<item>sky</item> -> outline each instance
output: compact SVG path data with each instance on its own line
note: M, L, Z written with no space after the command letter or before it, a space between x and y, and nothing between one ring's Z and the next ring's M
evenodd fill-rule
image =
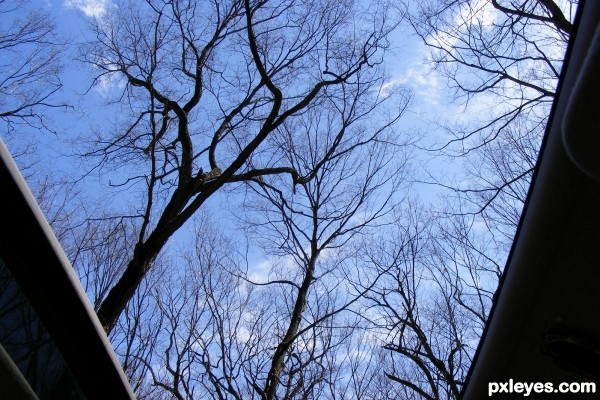
M94 72L89 65L80 61L82 54L78 45L91 38L86 21L105 18L110 15L111 8L116 7L110 0L31 0L30 6L42 8L48 11L55 20L59 34L68 44L64 49L63 64L65 69L62 77L64 85L62 96L71 104L75 105L75 110L57 110L53 117L62 134L57 138L48 138L48 142L44 141L43 148L54 152L51 158L58 164L57 169L74 167L68 157L70 149L69 141L85 130L94 130L115 122L111 111L105 103L111 94L119 93L123 86L123 81L103 79L91 87ZM402 118L400 129L429 140L435 136L432 132L431 120L442 115L459 114L460 108L450 104L450 99L442 81L435 73L430 73L423 63L427 56L427 49L414 34L407 34L408 28L397 31L391 39L391 49L386 60L388 79L382 88L382 94L398 86L405 86L413 92L413 99L408 111ZM413 162L431 166L437 162L434 158L424 152ZM421 190L424 197L432 198L433 188L429 185L424 185ZM76 162L75 166L76 170L80 167Z
M79 115L57 113L56 117L66 130L84 129L87 124L92 126L105 124L108 113L97 112L106 107L103 103L111 93L115 93L124 86L122 81L103 79L91 88L94 71L86 64L76 59L81 57L78 46L73 44L82 43L87 39L92 39L85 20L100 19L110 16L111 9L117 6L110 0L30 0L30 6L47 10L55 19L58 31L67 43L63 60L65 69L63 76L64 89L63 95L78 106ZM406 87L413 92L412 104L401 122L403 129L417 132L428 140L436 141L436 129L431 122L443 117L465 119L471 116L462 113L462 108L454 103L443 79L430 69L430 65L425 63L428 57L428 50L419 39L407 26L396 31L391 38L391 50L387 55L386 66L389 80L382 86L382 93L401 85ZM432 159L425 156L424 163L431 163ZM480 102L483 110L486 102ZM494 17L487 15L491 21Z
M72 140L85 134L92 135L99 130L113 128L121 104L106 105L106 101L124 87L120 80L103 80L92 86L94 72L89 65L81 61L80 45L92 38L86 24L89 19L101 19L109 15L114 6L110 0L32 0L32 6L48 10L55 19L59 33L68 44L64 49L63 60L65 70L63 75L64 89L61 94L69 103L75 105L73 109L57 109L53 116L57 127L57 135L44 135L34 131L34 141L38 143L38 153L47 169L55 169L57 173L80 177L87 171L78 157L73 156ZM417 36L409 34L407 29L397 31L391 39L392 48L386 59L388 78L380 90L384 95L396 87L405 86L413 92L413 102L408 112L400 121L400 130L423 138L422 148L439 139L440 133L432 122L439 118L474 118L489 107L484 98L470 115L461 114L461 107L451 102L451 95L442 79L424 63L428 56L428 51ZM275 264L284 269L292 262L290 256L269 259L255 249L250 247L248 255L249 278L257 282L266 282ZM103 206L119 207L119 192L110 193L108 178L99 170L92 170L90 181L99 181L100 185L93 183L82 188L94 200L89 203ZM414 161L416 169L452 179L460 172L460 165L453 165L434 157L434 152L421 151ZM186 244L194 240L193 226L188 224L178 231L162 253L166 256L184 254ZM434 202L441 191L432 185L415 185L416 196ZM211 207L219 208L227 196L213 196L202 210L210 213ZM221 213L212 220L223 230L234 227ZM322 255L321 261L325 261L332 253ZM427 179L427 174L421 173L418 178ZM242 237L239 252L244 253ZM113 173L110 179L119 179ZM493 16L485 15L491 21ZM242 336L249 334L243 331ZM93 214L93 210L86 210Z
M423 123L417 117L422 116L427 112L437 114L441 111L448 113L453 111L448 105L444 84L435 73L429 73L428 68L423 66L423 62L427 57L428 51L419 38L412 34L407 34L407 28L396 32L392 37L392 49L387 59L389 79L382 89L388 90L399 85L404 85L410 88L415 94L411 111L416 117L415 125ZM44 4L56 18L59 29L75 41L85 38L89 33L85 26L85 19L102 18L109 14L111 7L116 7L108 0L33 0L34 3ZM89 70L86 75L79 64L65 76L72 78L64 82L79 91L83 86L82 81L89 84ZM99 97L118 86L121 82L111 81L104 81L94 89L95 95Z
M58 109L52 114L59 131L56 135L42 135L34 133L39 155L46 167L64 175L82 176L82 169L79 158L73 156L72 141L82 134L113 125L120 105L110 107L105 103L111 94L119 93L124 83L117 80L103 80L92 87L94 72L89 65L81 61L82 56L79 44L92 39L90 31L86 25L88 20L107 18L115 5L109 0L32 0L30 6L47 10L55 20L58 32L68 45L64 47L63 61L64 69L63 79L64 89L61 95L69 103L75 105L74 109ZM460 114L460 107L450 103L450 96L441 78L424 66L428 51L419 38L409 32L408 27L396 32L391 38L391 49L386 60L388 79L381 89L384 94L395 87L404 86L413 91L413 101L400 123L400 129L429 140L435 140L436 133L431 121L445 115L451 117ZM118 193L111 194L107 189L108 178L99 171L92 171L92 178L101 182L104 189L100 192L97 185L83 186L83 190L90 189L87 195L98 200L103 204L110 203L113 207L117 206ZM458 166L450 167L423 151L413 162L416 170L437 169L447 177L459 171ZM434 185L417 185L417 194L420 198L435 201L439 191ZM259 275L266 271L271 262L251 253L251 262ZM221 207L216 197L209 202L208 207ZM176 235L183 240L188 233L181 231ZM427 174L422 174L419 179L428 180ZM175 247L169 251L177 251Z

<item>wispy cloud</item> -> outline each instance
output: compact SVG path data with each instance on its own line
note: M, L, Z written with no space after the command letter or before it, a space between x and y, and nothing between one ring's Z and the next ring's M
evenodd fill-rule
M426 104L430 107L436 107L440 105L440 101L446 88L439 80L439 75L435 72L423 67L422 63L416 56L413 61L406 64L380 87L380 94L387 97L391 92L400 87L408 88L413 94L418 103Z
M121 89L125 87L126 83L123 78L114 74L109 75L103 75L98 78L96 84L94 88L101 96L106 97L110 95L113 90Z
M399 77L395 77L390 79L383 83L379 89L379 94L384 97L386 97L390 96L393 91L400 85L405 83L405 80Z
M452 51L453 47L458 44L465 46L469 43L461 43L464 37L468 36L468 30L474 27L480 27L484 29L492 29L497 22L500 12L487 0L475 0L470 2L459 5L452 17L452 23L447 24L453 28L449 29L436 30L426 38L429 43L435 43L436 47L448 51Z
M109 4L109 0L65 0L64 5L68 8L73 8L83 12L86 16L90 17L99 18L105 15Z

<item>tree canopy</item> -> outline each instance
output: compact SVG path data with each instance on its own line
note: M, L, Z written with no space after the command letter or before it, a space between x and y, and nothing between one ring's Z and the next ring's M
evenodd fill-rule
M78 37L58 34L69 30L54 22L56 15L15 0L0 0L0 12L8 22L0 28L0 116L12 141L55 143L72 175L47 174L31 157L49 157L44 148L22 154L18 160L29 166L30 182L82 283L139 399L457 399L486 320L527 192L573 24L577 1L527 0L330 1L252 0L114 0L103 2L67 2L82 34ZM417 114L426 102L410 77L402 76L402 54L427 54L416 67L423 78L443 82L441 115ZM425 201L429 193L420 191L423 178L441 190L435 201ZM65 48L77 55L70 60L60 56ZM65 82L78 87L66 93Z

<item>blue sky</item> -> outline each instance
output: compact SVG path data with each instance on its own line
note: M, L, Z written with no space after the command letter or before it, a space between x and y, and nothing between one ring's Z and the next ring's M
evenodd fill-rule
M91 88L94 71L86 64L78 60L81 56L78 44L90 39L91 32L86 25L86 20L104 18L110 15L111 8L116 7L110 0L31 0L31 6L45 8L54 17L59 33L69 44L65 46L63 59L65 70L62 78L64 85L63 96L76 107L75 111L57 112L54 116L62 137L54 138L45 147L54 149L58 154L66 155L69 151L68 141L82 132L113 123L116 114L105 103L109 95L118 93L122 86L122 82L112 80L103 80ZM414 132L428 141L435 137L434 130L429 122L432 118L459 113L460 109L451 105L442 80L434 73L429 73L428 68L422 63L427 57L427 50L420 40L406 27L397 31L392 38L392 48L387 57L386 64L389 79L382 89L385 91L400 85L408 87L414 94L412 103L408 112L402 119L400 129ZM435 163L428 154L423 154L422 164L431 166ZM428 190L425 186L423 194L427 196Z
M118 116L119 104L110 106L106 104L111 94L118 94L122 88L123 83L117 80L104 80L92 87L94 72L89 65L81 61L80 44L92 39L86 20L107 18L115 5L108 0L32 0L30 6L44 8L53 16L59 33L66 43L63 55L64 72L62 76L64 87L61 96L75 108L54 110L53 117L57 132L56 136L33 132L33 139L38 145L38 155L43 161L45 167L72 177L79 177L87 170L82 166L81 159L73 156L72 141L79 137L91 134L97 129L105 129L113 126ZM446 116L458 115L460 108L451 104L444 84L440 77L430 71L423 62L427 57L427 50L420 40L406 28L397 31L392 38L391 50L386 59L388 79L382 88L383 93L397 86L405 86L413 92L413 102L407 114L401 119L399 129L424 138L428 141L435 140L437 131L430 123L431 119ZM101 171L93 171L89 185L81 186L88 196L104 205L118 206L118 200L122 194L110 188L108 184L109 177ZM426 168L438 171L448 177L458 171L457 166L440 165L431 153L422 152L414 161L416 170L422 171ZM439 191L432 185L419 185L416 194L422 198L433 200ZM219 207L224 200L216 196L204 208ZM184 230L177 234L179 243L187 234ZM253 262L260 267L266 261L257 259ZM109 179L119 179L112 175Z

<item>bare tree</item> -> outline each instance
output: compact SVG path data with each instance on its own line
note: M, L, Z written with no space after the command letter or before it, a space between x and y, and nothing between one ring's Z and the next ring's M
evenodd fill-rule
M114 135L102 136L91 154L101 157L99 167L121 169L122 185L138 192L140 197L133 217L140 220L138 239L129 255L126 269L100 306L98 314L106 330L110 331L156 257L167 241L211 196L226 184L283 173L296 185L306 182L313 177L304 176L280 159L260 157L265 140L285 123L320 105L324 97L345 96L347 86L354 83L361 72L381 62L382 52L387 45L386 36L396 22L376 4L363 9L355 3L231 1L226 2L164 1L149 0L141 3L121 2L112 14L94 24L98 38L87 50L87 58L100 73L98 82L110 82L112 78L124 82L122 97L129 109L130 122Z
M436 220L414 210L393 217L406 172L406 139L394 129L408 102L406 92L389 93L381 66L389 34L398 21L384 2L260 1L123 0L108 14L90 23L97 38L85 48L85 58L97 74L95 83L116 96L108 101L120 110L114 127L97 132L85 153L99 172L109 175L114 204L78 225L60 218L73 212L62 200L54 207L61 238L140 398L206 398L457 399L478 337L487 318L495 285L500 275L499 259L516 226L569 35L575 2L531 1L513 2L464 0L419 2L411 23L431 49L434 66L444 75L466 108L487 103L494 109L489 118L445 127L451 137L435 150L464 160L475 184L457 188L458 205ZM23 105L8 106L5 121L42 122L39 111L61 87L48 17L34 13L29 16L31 36L20 48L46 58L45 87L22 94L15 91L18 74L4 80ZM231 195L223 201L230 204L244 197L247 232L272 259L263 269L247 264L228 237L207 217L196 221L193 251L167 242L201 211L217 210L213 220L224 221L224 211L206 204L218 192ZM14 70L37 74L43 69L30 58ZM491 232L493 240L480 241L479 229ZM60 200L49 185L46 198Z
M258 188L252 187L259 198L250 204L251 228L261 237L265 252L287 260L281 271L274 270L261 285L277 286L286 318L280 319L281 328L264 382L254 388L263 399L319 397L314 392L320 390L325 377L338 369L324 366L322 360L331 356L331 351L352 336L353 323L339 317L357 309L353 306L366 294L377 279L358 269L347 249L357 236L367 235L381 225L397 200L393 197L406 176L405 152L406 140L389 129L401 113L379 127L368 128L358 122L377 108L382 100L374 94L368 96L379 84L375 81L355 83L353 90L363 94L349 97L360 101L345 101L341 107L339 98L333 98L317 110L309 110L297 124L288 123L269 140L292 167L303 175L313 178L298 185L281 183L282 176L257 180ZM315 370L311 376L306 373Z
M566 46L573 27L575 1L500 1L456 0L413 3L411 21L414 28L431 50L431 63L445 78L466 111L460 122L450 121L440 125L448 135L435 150L466 167L460 185L437 180L438 184L452 190L432 219L414 218L412 227L404 225L391 235L406 238L399 243L384 242L372 254L373 263L381 270L389 271L371 293L377 322L387 335L387 375L408 398L431 399L453 399L458 398L475 349L488 317L492 301L526 196L558 80Z
M224 399L265 398L264 388L291 310L295 297L274 283L257 285L251 282L243 267L243 260L236 256L231 242L203 219L197 233L195 250L185 253L186 265L161 264L161 273L148 275L111 334L111 338L139 398L192 399L201 398ZM375 371L375 364L369 364L374 344L366 339L366 329L360 329L359 317L343 318L324 318L310 326L304 326L286 352L278 380L278 389L272 398L367 398L360 395L370 389L370 377L360 372ZM305 320L322 317L318 311L327 312L326 305L333 300L325 293L320 296L311 296Z
M368 363L373 357L371 350L379 344L368 339L368 327L358 311L361 299L378 278L366 265L356 263L357 240L385 224L388 214L394 207L398 190L404 182L408 170L406 148L408 140L394 129L409 100L404 92L383 96L379 90L383 82L378 74L359 72L356 80L344 86L344 93L330 92L320 100L318 108L309 108L296 119L287 121L266 140L262 150L249 159L248 164L275 157L305 179L296 182L281 174L254 176L236 190L246 192L245 220L250 238L258 240L264 252L273 258L261 268L244 265L227 238L206 219L197 221L195 253L186 255L184 265L167 265L168 275L144 285L151 288L151 294L133 298L152 303L153 319L135 326L158 326L152 354L128 355L128 359L143 359L131 376L154 397L165 395L183 399L203 397L226 399L364 398L375 395L368 378L360 374L376 368ZM117 350L123 358L132 347L125 343L141 343L142 330L132 330L128 321L143 321L144 315L134 312L121 318L112 335L125 338L118 341ZM125 310L143 309L131 301ZM373 122L374 112L381 117ZM156 265L163 272L165 266ZM361 348L370 350L356 353Z
M55 98L62 85L60 74L62 69L59 52L60 41L56 37L54 24L50 16L42 10L29 8L27 0L0 0L0 12L3 22L0 33L0 117L6 124L7 133L15 130L14 124L24 124L49 130L44 109L65 106Z
M77 272L85 290L95 309L99 308L111 288L119 278L127 266L124 262L131 247L135 243L138 226L129 218L111 218L105 214L111 211L106 210L104 214L96 214L94 218L87 217L84 222L66 229L66 233L61 241L69 259ZM84 214L78 218L86 218Z
M471 184L453 186L444 181L443 184L457 190L471 206L469 212L486 213L486 218L496 220L510 239L516 226L534 167L558 80L567 43L573 29L573 22L577 1L530 0L518 1L484 0L459 0L439 1L435 0L417 4L412 19L413 27L430 49L432 66L445 77L456 98L463 105L467 122L450 122L443 125L449 138L436 148L459 161L465 159Z
M389 230L386 236L374 242L366 256L383 275L377 285L367 295L372 305L369 315L383 342L384 353L381 363L387 377L392 383L393 391L403 398L437 400L458 399L476 347L487 318L500 269L488 270L489 261L484 254L474 252L482 248L472 243L473 235L457 237L464 234L465 216L461 215L451 220L430 218L421 208L410 206L400 223Z

